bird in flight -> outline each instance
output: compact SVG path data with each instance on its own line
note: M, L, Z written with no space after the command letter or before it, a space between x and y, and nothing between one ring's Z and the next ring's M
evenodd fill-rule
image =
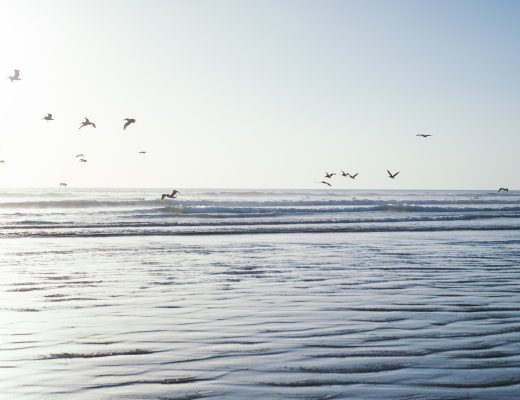
M63 182L58 185L61 187L65 187L66 188L67 187L67 183L63 183Z
M127 118L125 118L124 121L128 121L124 124L123 128L124 130L130 125L133 123L137 122L136 121L135 119Z
M389 178L394 179L395 179L395 177L400 173L398 172L397 172L393 174L388 170L387 171L387 172L389 176Z
M176 195L180 192L176 190L172 190L172 192L171 194L167 194L163 193L161 196L161 200L164 200L164 198L176 198Z
M501 191L507 192L510 190L508 188L504 188L502 187L500 188L499 188L498 192L503 192Z
M330 178L335 175L337 174L335 173L327 173L326 171L325 176L325 178Z
M326 185L328 185L330 188L332 186L329 182L323 181L319 182Z
M0 163L4 164L5 162L5 160L0 160Z
M83 158L79 158L81 159L78 161L85 163L87 162L87 160Z
M351 179L355 179L359 173L357 173L353 175L347 174Z
M348 177L349 175L349 173L346 173L342 170L341 169L341 173L343 177Z
M43 120L50 121L54 120L51 113L47 113L47 115L46 116L41 119Z
M434 135L428 134L417 134L416 136L417 136L421 137L426 138Z
M78 128L80 129L86 126L91 125L95 128L96 128L96 125L92 122L90 122L88 118L85 117L85 121L81 123L80 127Z
M146 154L146 151L139 151L139 154Z
M14 75L6 77L8 78L6 79L10 79L12 83L16 80L17 81L21 80L20 75L20 71L17 69L14 70Z
M84 158L85 157L83 153L81 153L75 156L76 158L80 157Z

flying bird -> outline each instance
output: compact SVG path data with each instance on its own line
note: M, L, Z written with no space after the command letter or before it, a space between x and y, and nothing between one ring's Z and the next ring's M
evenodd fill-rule
M323 181L319 182L326 185L328 185L330 188L332 186L329 182Z
M353 175L348 174L351 179L355 179L356 177L359 173L357 173Z
M434 135L428 134L417 134L416 136L417 136L421 137L426 138Z
M67 187L67 183L60 183L59 186L61 187L65 187L66 188Z
M80 157L84 158L85 157L83 153L81 153L75 156L76 158Z
M139 151L139 154L146 154L146 151Z
M508 188L504 188L502 187L500 188L499 188L498 192L503 192L501 191L507 192L510 190Z
M341 169L341 173L343 177L348 177L349 175L349 173L346 173L342 170Z
M171 194L164 194L164 192L161 196L161 200L164 200L164 198L176 198L176 196L179 192L180 191L174 190L173 189Z
M325 176L325 178L330 178L335 175L337 174L335 173L327 173L326 171Z
M83 158L82 158L78 161L85 163L87 162L87 160Z
M127 118L125 118L124 121L128 121L124 124L123 128L124 130L130 125L133 123L137 122L136 121L135 119Z
M85 117L85 121L81 123L80 127L78 128L80 129L86 126L91 125L95 128L96 128L96 125L92 122L90 122L88 118Z
M50 121L54 120L51 113L47 113L47 115L46 116L41 119L43 120Z
M387 171L387 172L389 176L389 178L394 179L395 179L395 177L400 173L398 172L397 172L393 174L388 170Z
M21 80L20 75L20 71L17 69L14 70L14 75L12 76L8 76L7 79L10 79L12 83L16 80L17 81Z
M0 160L0 163L4 164L5 162L5 160Z

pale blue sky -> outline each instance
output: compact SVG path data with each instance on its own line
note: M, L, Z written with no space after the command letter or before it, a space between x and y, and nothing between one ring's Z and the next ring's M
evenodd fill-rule
M72 187L132 187L319 188L325 171L359 171L357 181L335 177L332 182L336 188L477 189L518 186L520 135L520 2L510 1L295 1L280 0L88 1L0 1L0 74L10 75L15 67L21 70L21 82L0 79L0 160L0 186L55 186L64 180ZM84 116L91 118L99 127L77 130ZM135 117L138 122L122 133L122 118ZM394 182L386 177L386 169L402 172ZM90 162L80 165L73 156L84 152ZM55 114L55 122L40 120L48 112ZM415 136L418 132L435 135L425 141ZM139 149L148 151L147 156L138 156Z

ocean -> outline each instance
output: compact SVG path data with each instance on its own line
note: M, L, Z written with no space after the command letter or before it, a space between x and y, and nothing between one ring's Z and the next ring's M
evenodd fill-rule
M159 200L168 189L0 189L0 398L13 399L415 399L520 399L520 192L472 191L256 190L181 189L177 199Z

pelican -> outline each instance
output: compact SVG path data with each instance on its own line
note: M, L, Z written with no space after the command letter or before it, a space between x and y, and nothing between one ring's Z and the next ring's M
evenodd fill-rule
M500 188L499 188L498 192L503 192L501 191L507 192L510 190L508 188L504 188L502 187Z
M61 187L65 187L66 188L67 187L67 183L63 183L63 182L58 185Z
M330 188L332 186L329 182L323 181L319 182L326 185L328 185Z
M389 176L389 178L394 179L395 179L395 177L400 173L398 172L397 172L393 174L388 170L387 171L387 172Z
M92 122L90 122L88 118L85 117L85 121L81 123L80 127L78 128L80 129L86 126L91 125L95 128L96 128L96 125Z
M428 134L417 134L416 136L417 136L421 137L426 138L434 135Z
M167 194L163 193L161 196L161 200L164 200L164 198L176 198L176 195L180 192L176 190L172 190L172 192L171 194Z
M124 130L131 124L136 122L136 120L134 119L129 118L125 118L124 121L128 121L124 124L123 128Z
M86 156L82 153L78 154L74 157L78 158L80 157L84 158Z
M325 178L330 178L335 175L337 174L335 173L327 173L326 171Z
M139 151L139 154L144 154L142 155L146 154L146 151Z
M12 76L8 76L7 79L10 79L12 83L16 80L17 81L21 80L20 75L20 71L17 69L14 70L14 75Z
M83 158L82 158L78 161L85 163L87 162L87 160Z
M51 113L47 113L47 115L46 116L41 119L43 120L50 121L54 120Z
M355 179L356 177L359 173L357 173L353 175L348 174L351 179Z

